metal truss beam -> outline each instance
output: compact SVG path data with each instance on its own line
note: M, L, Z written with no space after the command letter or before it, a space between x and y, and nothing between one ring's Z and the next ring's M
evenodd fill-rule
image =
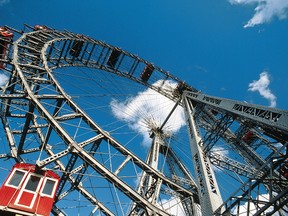
M95 206L91 214L98 210L107 215L114 214L81 185L83 175L90 167L101 175L135 203L135 209L139 207L143 214L169 215L165 211L159 208L156 201L159 193L166 189L180 198L187 215L196 214L194 203L200 202L202 209L203 215L226 214L243 199L253 201L250 191L262 184L271 194L276 191L277 195L270 199L277 204L269 203L258 207L258 215L262 214L271 206L277 211L287 204L287 177L281 176L280 168L287 157L263 137L264 135L277 141L287 150L288 128L288 112L280 110L202 94L192 87L187 85L182 85L183 88L171 90L154 86L152 80L164 80L162 86L167 80L184 84L181 80L151 63L125 51L107 44L81 35L49 29L45 31L36 31L27 33L19 32L21 36L14 44L13 60L5 63L10 66L5 70L11 73L9 84L2 88L3 93L0 97L2 101L2 112L1 117L10 147L11 154L2 154L0 157L13 157L18 162L23 160L21 156L28 153L45 150L48 156L37 163L39 167L43 167L53 162L58 166L61 172L67 172L67 175L63 175L60 192L66 182L70 182L71 188L57 197L63 198L72 191L76 189ZM81 66L99 69L121 76L145 85L176 102L171 114L178 104L184 107L186 114L191 147L198 187L184 166L170 149L160 145L157 150L153 150L150 157L166 152L169 158L169 168L172 175L172 181L157 170L157 162L148 164L135 155L94 122L64 91L53 75L53 69L67 66ZM231 203L232 197L222 205L222 198L210 163L230 170L248 177L250 179L234 194L242 192L241 197ZM92 152L96 150L98 141L105 141L125 158L113 173L95 158ZM144 195L136 191L125 182L119 178L118 173L130 162L138 166L146 175L148 180L143 180L148 186ZM70 120L83 121L95 134L84 141L78 141L62 126ZM249 166L215 153L211 150L221 138L230 145L242 156ZM65 143L67 148L60 152L54 153L48 142L53 132ZM257 135L257 146L253 146L251 142L242 138L250 130L261 131ZM141 80L140 75L146 65L153 67L152 79L148 80ZM263 143L272 149L272 153L264 158L255 151ZM40 138L41 142L39 146L27 147L25 142L34 134ZM73 43L82 43L83 47L78 56L69 54ZM53 88L53 93L37 94L43 86ZM10 120L16 121L20 119L24 128L19 130ZM119 55L115 62L111 62L110 57L116 49ZM57 104L48 110L43 103L49 101ZM60 161L67 155L71 156L66 166ZM68 108L70 113L61 114L62 106ZM231 129L235 122L239 124L236 131ZM268 186L272 182L279 182L278 186ZM201 130L206 132L202 139ZM44 123L36 119L44 118ZM23 110L13 110L20 107L21 106ZM76 159L80 166L76 167ZM177 176L179 172L184 178ZM183 183L192 183L190 186ZM278 160L280 156L285 159ZM183 91L183 102L181 100ZM180 186L180 183L187 188Z
M117 187L121 191L133 200L134 202L139 203L142 208L149 210L149 212L162 215L168 215L167 213L153 204L136 192L124 182L99 162L92 156L62 128L59 122L60 120L64 120L63 116L56 117L42 105L40 98L34 93L35 88L30 85L29 81L33 80L26 77L32 74L26 73L24 69L26 64L19 64L18 61L23 61L18 56L21 51L22 47L19 45L21 40L24 40L27 35L23 33L18 43L15 43L14 48L13 60L12 63L15 67L22 86L26 93L29 101L33 108L32 113L35 109L42 117L44 117L49 124L48 130L46 130L46 136L43 141L47 144L52 129L61 137L68 147L67 149L69 154L75 154L93 169L99 173L106 179ZM104 136L106 141L108 141L113 147L126 156L131 156L133 162L150 175L157 180L157 185L161 185L160 182L186 196L192 196L191 192L182 188L176 184L164 177L161 173L156 171L125 148L108 134L104 131L74 103L68 95L67 96L58 83L53 77L46 60L44 52L49 46L44 45L44 49L42 49L42 58L44 61L44 70L48 79L53 85L59 94L64 99L66 103L75 113L80 114L85 123L91 127L95 132ZM58 157L51 153L51 157L45 161L40 161L36 164L41 167L59 159L62 154L58 153ZM28 58L24 61L28 63L33 63L34 60ZM32 121L35 126L35 121L31 119L27 124L28 126ZM58 105L53 113L57 112ZM34 47L36 51L40 48ZM38 46L37 41L34 45ZM49 32L46 33L49 37ZM32 33L36 35L38 33ZM37 70L34 67L33 70ZM37 82L34 79L33 82ZM77 116L72 116L73 118Z
M257 169L255 169L230 158L223 156L225 155L214 153L216 152L210 152L209 155L210 160L212 164L218 167L224 168L228 170L232 171L240 175L245 176L251 178L256 178L259 176L255 176L256 170ZM259 173L260 177L262 174L263 173Z
M214 171L213 171L209 160L204 152L203 147L203 140L200 133L199 128L196 122L194 115L197 111L193 104L189 98L188 99L184 93L183 97L185 114L187 120L188 132L190 136L190 145L192 153L192 158L194 163L194 167L197 178L198 193L201 206L206 207L201 209L203 215L213 215L214 213L222 203L222 199L215 176Z
M196 92L198 93L192 92L186 92L186 97L198 102L210 105L219 109L225 110L242 118L249 119L255 122L255 123L262 124L268 127L273 127L283 131L288 132L288 111L281 110L247 103L222 98L206 95L202 93Z
M288 146L288 142L276 151L273 156L262 165L265 167L269 164L270 170L265 170L265 172L261 173L261 168L256 172L256 176L260 175L262 178L253 179L249 179L224 202L215 212L220 213L219 215L225 215L229 214L232 209L239 204L241 200L251 200L252 196L251 194L254 189L265 182L266 182L267 186L272 185L268 183L273 181L271 174L274 169L280 166L283 162L283 160L277 160L279 153L283 151ZM266 209L272 205L276 207L282 205L287 205L288 192L287 190L287 177L279 176L279 180L286 182L286 186L284 186L285 189L281 191L275 196L272 193L273 189L271 187L270 194L270 199L276 199L281 201L279 202L273 202L275 203L269 202L265 205L261 205L262 207L257 209L262 213ZM220 209L225 206L225 211ZM270 182L268 177L270 174ZM235 197L239 197L239 199L235 199ZM247 216L249 213L247 211ZM274 196L274 198L271 197ZM260 203L263 204L263 202ZM272 186L273 188L273 183Z

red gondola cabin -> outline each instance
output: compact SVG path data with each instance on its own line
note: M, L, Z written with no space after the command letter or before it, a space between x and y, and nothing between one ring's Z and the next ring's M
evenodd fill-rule
M34 31L43 30L44 31L48 30L48 27L47 26L39 25L35 25L34 27Z
M8 29L4 27L0 27L0 64L0 69L5 68L5 66L6 68L5 59L6 61L8 57L9 45L10 45L9 43L11 42L14 35L13 33L8 30ZM4 61L1 61L2 60L4 60Z
M38 170L35 165L23 163L15 164L11 172L6 180L0 189L0 215L30 215L45 216L49 216L54 202L57 188L59 184L60 178L57 174L50 170Z
M113 68L114 68L121 54L121 51L116 48L117 49L113 49L107 62L107 65Z
M153 70L154 72L154 67L151 65L146 65L143 71L140 76L140 79L141 77L142 81L147 82L152 74Z

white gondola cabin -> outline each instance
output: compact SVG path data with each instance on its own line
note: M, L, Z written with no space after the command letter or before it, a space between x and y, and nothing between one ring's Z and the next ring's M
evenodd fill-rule
M60 178L57 174L50 170L38 170L35 165L23 163L16 163L11 172L4 183L0 189L0 215L30 215L45 216L49 216L54 202L57 188L59 184Z

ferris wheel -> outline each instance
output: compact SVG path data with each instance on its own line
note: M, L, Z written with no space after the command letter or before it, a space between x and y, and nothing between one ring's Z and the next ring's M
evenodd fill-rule
M0 212L7 215L69 215L262 215L288 215L287 199L288 195L287 183L288 173L287 149L288 131L288 111L280 110L207 95L196 89L179 78L152 63L122 49L84 35L65 31L59 31L46 26L37 25L33 27L25 24L25 29L20 31L7 26L0 28L1 108L2 127L1 132L0 170L2 186L0 190Z

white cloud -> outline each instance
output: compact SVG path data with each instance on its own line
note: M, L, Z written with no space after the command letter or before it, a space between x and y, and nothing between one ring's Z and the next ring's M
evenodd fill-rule
M256 25L270 22L273 18L277 17L280 19L285 19L288 15L288 0L230 0L228 1L232 4L241 4L245 5L250 4L256 4L255 12L254 16L250 19L244 27L252 27Z
M129 98L125 101L112 100L110 104L113 113L115 117L128 123L129 127L138 132L142 134L144 139L143 144L147 145L151 143L151 139L149 137L149 130L148 125L151 126L152 124L160 127L163 122L169 114L175 103L166 97L158 93L151 89L146 90L138 93L135 97ZM176 133L185 123L184 113L182 107L177 107L173 114L168 121L164 128L166 132ZM160 80L153 84L154 85L163 89L167 92L172 92L175 88L177 84L170 81L166 81L163 85L163 80Z
M7 82L9 80L8 76L7 76L4 74L0 73L0 87L4 86Z
M218 146L214 146L211 153L215 155L216 153L216 157L219 156L217 157L221 156L219 157L223 156L222 159L223 160L227 160L225 159L229 156L229 152L228 149L223 148L225 147ZM214 171L215 172L221 172L223 171L220 167L213 165L212 168Z
M225 148L220 146L216 146L213 148L213 152L217 152L215 153L222 155L226 157L228 157L229 153L228 149Z
M244 203L243 205L237 206L237 208L232 209L232 212L230 212L234 215L244 215L242 216L246 215L251 216L255 214L256 212L256 208L254 204L252 203L251 202L249 208L248 207L248 203ZM249 209L249 213L248 210L248 208Z
M242 205L237 206L233 209L232 209L231 213L236 215L247 215L251 216L257 213L257 209L261 208L265 205L260 202L265 203L265 202L269 203L269 194L261 194L257 196L257 200L259 200L258 208L256 208L255 204L251 202L249 204L249 213L248 210L248 202L246 202ZM268 213L274 210L272 205L271 207L267 208L264 213ZM274 216L279 216L279 213L277 212L272 215ZM274 194L275 197L278 194Z
M165 209L166 212L171 215L180 216L184 216L186 215L182 205L179 198L172 198L174 199L166 200L162 200L162 208Z
M260 75L260 76L259 80L254 80L251 84L250 82L248 91L258 91L262 97L263 96L266 99L270 101L270 107L276 107L276 97L271 91L269 88L270 81L269 78L269 74L266 72L262 72Z
M168 213L171 215L176 216L185 216L186 214L180 199L176 197L175 197L168 200L163 199L159 205ZM198 204L196 204L195 209L195 216L202 216L201 210L201 206Z

